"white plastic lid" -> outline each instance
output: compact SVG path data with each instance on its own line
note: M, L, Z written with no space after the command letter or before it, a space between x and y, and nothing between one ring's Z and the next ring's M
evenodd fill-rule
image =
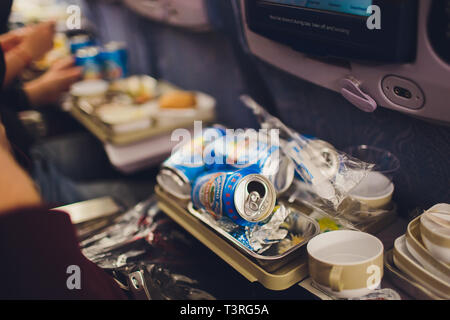
M350 195L356 198L373 199L379 199L387 197L394 192L394 186L390 179L381 173L376 171L372 171L356 186L351 190Z
M71 86L70 93L74 96L80 97L95 96L105 94L108 89L109 85L107 81L103 80L85 80L76 83Z

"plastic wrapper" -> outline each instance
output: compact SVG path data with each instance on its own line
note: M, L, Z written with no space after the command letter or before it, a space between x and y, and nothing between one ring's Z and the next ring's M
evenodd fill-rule
M255 102L251 97L245 95L240 98L254 113L263 129L272 130L274 129L279 130L280 138L287 142L281 145L283 152L295 163L295 170L299 178L306 184L310 186L311 190L321 199L330 206L336 209L347 196L350 190L354 188L368 173L373 168L372 164L365 163L331 147L327 153L326 157L323 157L317 147L317 140L308 138L302 135L288 127L277 118L272 116L262 107Z
M125 273L132 275L135 272L139 272L142 276L144 281L143 285L146 290L146 299L157 300L215 300L214 296L199 287L199 281L159 264L153 264L140 263ZM128 285L132 286L133 277L131 276L128 281Z
M400 294L395 291L391 289L387 288L383 289L379 289L367 295L361 297L348 299L351 300L402 300Z
M343 228L350 229L362 229L366 224L371 223L378 219L381 219L388 215L395 214L397 209L396 204L392 203L382 208L372 208L367 205L356 200L349 196L342 201L337 208L330 206L314 193L310 186L300 181L294 181L291 191L292 191L288 198L288 202L292 203L299 200L304 204L311 208L316 212L312 215L321 225L322 232L336 230Z
M137 205L118 217L100 232L81 242L80 246L84 255L90 260L110 273L124 290L131 290L128 278L131 273L138 271L142 272L149 295L148 299L173 299L194 300L215 299L212 295L200 288L201 284L195 272L204 262L201 256L202 252L190 236L159 210L156 199L152 198Z

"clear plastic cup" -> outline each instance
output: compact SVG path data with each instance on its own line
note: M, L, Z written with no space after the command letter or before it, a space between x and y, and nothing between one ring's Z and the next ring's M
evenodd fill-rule
M382 207L391 201L394 190L393 178L400 168L400 162L394 154L386 150L380 148L364 145L348 147L344 151L351 156L361 160L365 162L374 164L375 166L371 172L353 189L351 190L350 195L360 201L365 203L374 208Z

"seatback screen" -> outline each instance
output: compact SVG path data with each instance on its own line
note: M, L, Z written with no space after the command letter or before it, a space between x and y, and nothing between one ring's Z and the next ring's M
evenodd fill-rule
M372 0L264 0L267 2L308 8L349 14L361 16L366 16L370 15L367 12L368 7L372 5Z

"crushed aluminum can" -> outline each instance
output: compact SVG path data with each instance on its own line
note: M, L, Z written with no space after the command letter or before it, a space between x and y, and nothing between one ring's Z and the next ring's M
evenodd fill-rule
M207 158L211 159L210 163L206 163L209 170L216 171L233 171L243 168L250 168L267 177L273 184L278 195L286 191L291 185L294 179L295 169L293 162L286 156L282 152L277 138L274 144L270 135L266 134L245 134L250 130L246 130L242 135L225 135L215 140L206 147L204 153Z
M191 183L206 170L203 160L203 151L206 143L225 135L225 130L219 127L205 128L200 135L195 136L192 140L186 143L173 152L171 156L162 164L161 169L157 177L158 184L167 192L177 198L185 200L189 199L191 195Z
M244 226L253 225L266 219L271 215L275 206L276 194L274 187L268 178L248 168L244 168L235 172L218 172L205 174L197 179L194 184L192 190L192 201L195 208L205 210L217 219L227 216L235 223Z

